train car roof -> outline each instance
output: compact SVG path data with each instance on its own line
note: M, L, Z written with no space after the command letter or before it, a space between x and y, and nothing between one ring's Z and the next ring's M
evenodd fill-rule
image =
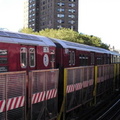
M43 46L57 46L46 37L35 35L30 34L18 33L6 31L0 31L0 42L9 43L23 44L28 45L33 45L40 46L38 45Z
M112 55L115 55L120 56L120 54L116 52L112 51L110 51Z
M52 38L50 39L55 42L60 44L63 48L69 48L78 50L87 51L95 52L102 53L110 53L110 51L105 49L91 46L83 44L76 43L68 41L58 39Z
M88 51L100 53L105 53L115 55L120 56L120 54L116 52L107 50L107 49L102 48L98 47L91 46L83 44L76 43L68 41L58 39L52 38L51 38L53 42L58 43L64 48L70 48L79 50L84 51Z

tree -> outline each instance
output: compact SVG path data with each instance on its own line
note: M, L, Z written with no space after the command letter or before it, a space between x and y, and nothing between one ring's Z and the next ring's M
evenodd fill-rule
M77 32L72 30L72 29L65 28L57 29L47 29L49 28L40 31L38 32L32 32L34 31L30 28L22 28L24 29L20 30L20 32L31 34L40 35L52 38L56 38L58 39L65 40L69 41L74 42L85 44L93 46L100 47L107 49L108 49L108 46L106 44L102 43L101 39L98 37L91 35L81 34Z
M109 49L109 46L103 43L102 42L100 47L105 49Z
M39 35L42 35L48 37L60 39L65 40L76 42L78 40L79 34L79 33L74 31L70 29L64 28L60 28L62 29L46 29L39 32Z
M24 28L19 31L20 32L30 34L34 34L33 30L31 29L33 28Z

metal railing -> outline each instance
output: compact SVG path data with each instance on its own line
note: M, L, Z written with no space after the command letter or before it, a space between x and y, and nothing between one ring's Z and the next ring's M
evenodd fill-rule
M25 103L26 99L26 72L7 72L5 73L0 73L0 120L10 120L17 119L15 120L20 119L25 120L26 112L26 101Z
M42 119L40 120L51 119L56 118L58 113L57 103L58 99L58 94L57 96L58 90L58 78L59 70L57 69L52 69L50 70L40 70L32 71L29 73L30 79L30 81L31 83L29 87L31 91L29 91L30 93L31 103L30 101L31 107L31 120L35 120Z

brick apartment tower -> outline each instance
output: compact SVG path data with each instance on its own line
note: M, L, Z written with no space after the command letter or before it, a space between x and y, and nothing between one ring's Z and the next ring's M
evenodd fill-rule
M64 28L68 28L72 29L76 31L78 31L78 0L29 0L29 15L28 13L29 18L28 23L28 27L32 28L35 31L39 31L46 28L51 28L58 29L64 27Z

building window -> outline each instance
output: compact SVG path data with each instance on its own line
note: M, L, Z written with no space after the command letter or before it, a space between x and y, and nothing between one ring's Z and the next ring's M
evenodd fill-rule
M32 4L33 8L35 5L36 4Z
M32 20L33 21L35 21L34 17Z
M33 5L28 6L31 8L32 6Z
M72 20L71 20L69 21L68 22L68 23L73 24L76 22Z
M71 26L73 25L69 26L69 28L74 30L75 28L75 26Z
M62 19L56 21L59 23L64 23L64 20L60 20Z
M60 25L58 25L57 28L62 28L62 26Z
M32 11L35 11L35 9L32 9Z
M35 12L34 14L31 15L34 16L35 16Z
M35 26L34 22L32 25L33 26Z
M60 18L64 17L64 14L57 14L57 17L61 17Z
M71 3L73 4L69 4L69 7L75 7L75 4Z
M64 12L64 9L60 8L56 10L58 10L58 12Z
M45 3L45 1L43 1L43 6Z
M58 4L58 6L64 6L65 4L61 2L56 4Z
M68 0L71 2L75 2L75 0Z
M33 15L29 15L30 19L32 16Z
M69 12L74 13L75 13L75 10L73 9L68 9Z
M75 18L75 15L68 15L69 18Z
M45 6L43 6L43 11L45 8Z

